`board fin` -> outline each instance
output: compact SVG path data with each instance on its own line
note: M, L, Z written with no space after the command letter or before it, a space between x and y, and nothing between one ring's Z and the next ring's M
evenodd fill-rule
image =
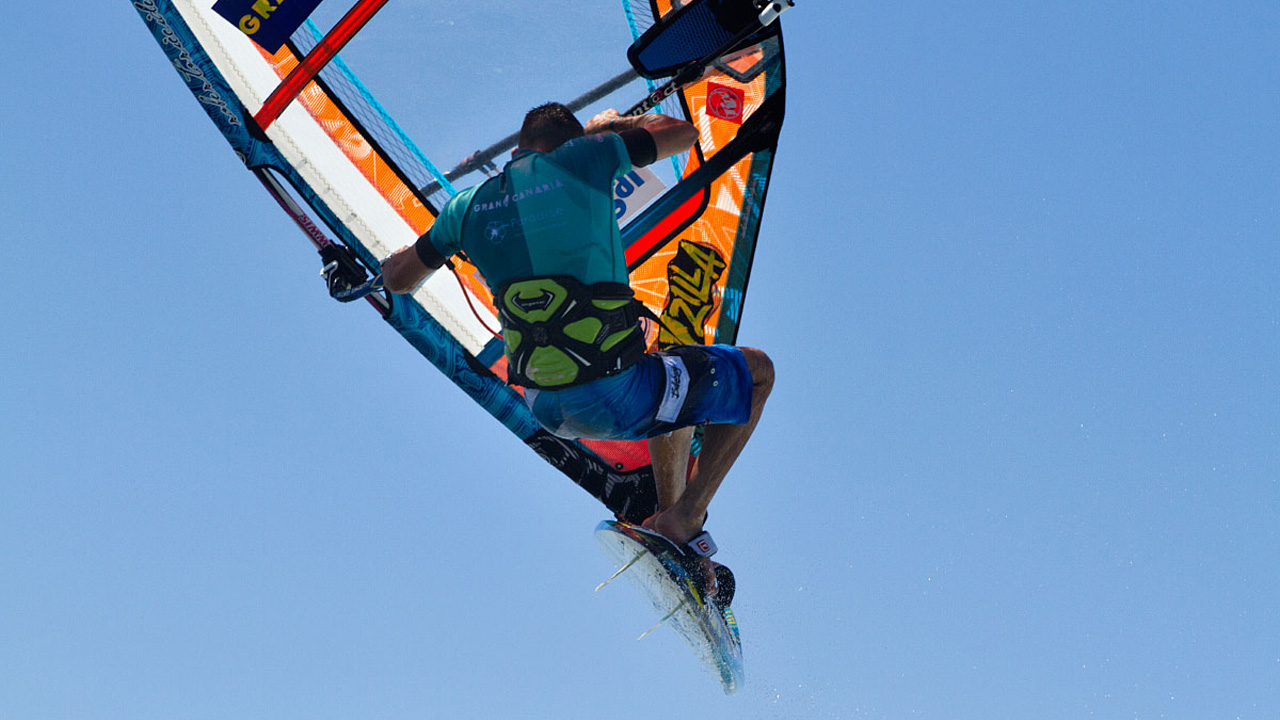
M626 570L630 568L644 556L646 551L641 550L628 562L618 569L616 572L603 582L596 586L594 591L598 592L623 574Z
M675 607L653 626L640 635L637 639L637 641L642 640L664 624L679 611L685 607L687 603L687 598L681 600L680 604Z

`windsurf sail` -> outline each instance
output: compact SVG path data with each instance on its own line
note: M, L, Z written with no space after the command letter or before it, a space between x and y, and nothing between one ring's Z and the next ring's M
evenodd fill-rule
M683 68L708 58L720 57L743 46L759 44L777 27L772 23L785 10L793 5L793 0L784 0L759 3L740 0L699 0L687 3L658 18L656 22L634 40L627 53L628 59L636 71L645 78L653 79L674 75Z
M443 201L483 177L460 161L444 166L462 169L446 174L417 147L337 53L387 0L359 0L327 34L307 19L276 50L248 29L288 3L238 0L259 18L231 22L233 0L218 0L216 12L209 0L131 0L187 86L243 162L319 251L331 288L336 281L353 287L380 272L379 259L414 241L431 226ZM698 145L667 167L637 170L620 180L614 194L636 295L664 319L653 340L668 344L733 342L737 335L783 113L785 81L781 30L775 28L754 44L713 63L706 73L665 99L658 110L693 122L699 133ZM411 295L368 294L367 301L382 318L463 391L536 452L623 519L638 522L656 510L656 489L645 443L571 441L548 434L532 416L518 388L508 385L498 322L486 284L471 264L457 260L452 271L436 273ZM623 14L635 37L685 4L675 0L626 0ZM635 73L618 74L604 93L627 88ZM565 93L593 103L598 92Z

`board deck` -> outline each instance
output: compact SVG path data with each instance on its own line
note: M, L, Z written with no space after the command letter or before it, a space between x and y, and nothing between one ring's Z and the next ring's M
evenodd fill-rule
M718 677L725 692L730 695L740 688L744 679L741 643L736 620L729 606L721 607L714 598L704 597L696 581L680 561L680 551L667 539L646 529L623 522L607 520L600 523L595 530L595 540L620 572L614 575L623 575L646 596L664 623L672 627L688 644L702 663Z

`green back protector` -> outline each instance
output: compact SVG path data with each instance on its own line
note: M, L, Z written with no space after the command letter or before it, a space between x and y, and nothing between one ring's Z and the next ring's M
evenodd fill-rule
M514 384L540 389L564 389L623 371L645 353L644 333L639 323L642 310L628 285L608 282L586 285L569 276L555 275L513 281L500 285L496 299L503 330L510 381Z

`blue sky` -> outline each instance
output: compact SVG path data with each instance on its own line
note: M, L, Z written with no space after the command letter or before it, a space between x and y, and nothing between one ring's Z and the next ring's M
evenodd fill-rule
M788 111L740 338L774 355L779 381L758 433L712 507L710 527L738 576L748 687L726 698L670 632L634 640L652 621L626 584L591 593L610 569L589 535L605 512L475 406L366 309L335 304L325 295L312 249L233 156L126 2L13 6L0 33L9 84L2 98L7 262L0 277L0 718L591 718L618 711L719 718L1272 718L1280 716L1280 209L1280 8L1273 3L826 3L809 0L785 17L789 72ZM622 69L626 28L612 3L582 0L557 13L513 3L393 1L344 56L427 153L447 164L509 131L527 106L574 94Z

